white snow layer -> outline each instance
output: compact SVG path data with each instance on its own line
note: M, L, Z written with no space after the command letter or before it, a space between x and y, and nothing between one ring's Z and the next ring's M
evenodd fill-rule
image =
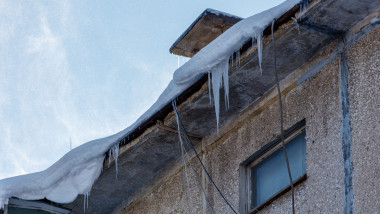
M234 18L238 19L242 19L241 17L234 15L224 12L216 10L211 8L208 8L205 10L213 14L217 15L221 15Z
M275 7L257 14L238 22L204 48L199 51L191 60L175 71L173 78L176 84L181 85L190 82L195 82L194 79L198 79L200 75L207 72L222 61L228 58L246 42L253 38L262 34L262 32L272 21L274 19L278 18L297 4L301 0L288 0Z
M173 78L156 102L133 124L120 132L108 137L91 141L84 144L72 150L51 166L43 171L4 179L0 181L0 208L4 207L10 197L16 197L27 200L36 200L45 198L58 203L69 203L76 199L78 194L88 194L94 182L100 174L103 166L105 154L111 150L112 156L117 157L118 148L115 146L125 137L162 108L173 100L198 80L204 74L208 72L212 72L212 79L217 79L217 86L213 92L215 102L221 84L221 76L225 77L222 72L214 68L218 67L225 68L225 63L233 53L241 48L244 43L251 39L256 39L270 23L297 4L301 0L288 0L281 4L268 10L252 16L239 22L233 26L200 51L190 60L174 72ZM224 84L228 88L227 75ZM225 96L228 96L228 92L226 92ZM216 102L215 106L220 104Z

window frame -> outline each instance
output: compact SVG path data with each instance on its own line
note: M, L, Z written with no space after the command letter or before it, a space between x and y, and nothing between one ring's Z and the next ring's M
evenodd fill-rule
M252 167L264 160L275 152L282 148L281 137L280 135L273 140L269 143L265 145L246 160L240 164L239 171L240 176L239 181L239 209L240 213L245 214L250 213L256 213L290 190L291 189L290 185L289 185L282 189L265 201L254 208L251 208L251 199L252 195L251 180L251 171ZM306 130L305 119L303 119L284 132L284 138L286 144ZM307 172L306 172L294 181L294 185L296 185L307 179Z

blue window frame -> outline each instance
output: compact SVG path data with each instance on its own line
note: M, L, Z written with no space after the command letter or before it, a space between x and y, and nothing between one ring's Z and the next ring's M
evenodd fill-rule
M286 192L290 190L290 184L288 172L286 164L285 155L282 146L281 138L278 137L264 146L241 164L239 171L240 175L239 188L239 209L240 213L254 213L258 211ZM302 120L284 132L285 142L294 186L306 179L306 143L305 120Z
M289 177L283 148L281 145L278 149L251 168L251 208L254 208L270 199L279 192L290 185ZM305 132L304 130L285 144L288 156L293 182L297 181L301 177L306 174L306 151Z

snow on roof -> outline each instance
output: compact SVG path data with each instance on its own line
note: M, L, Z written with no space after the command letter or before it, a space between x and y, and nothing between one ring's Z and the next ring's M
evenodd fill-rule
M207 8L204 12L204 13L208 13L206 12L211 13L217 15L221 15L234 18L238 19L242 19L241 17L234 15L224 12L210 8Z
M215 66L228 59L233 53L241 48L244 43L251 39L255 39L261 35L263 30L275 19L279 17L300 2L300 0L288 0L281 4L268 10L252 16L239 22L229 29L200 51L191 59L181 67L174 72L173 78L155 103L133 124L127 128L111 136L104 138L91 141L84 144L72 150L51 166L45 170L40 172L8 178L0 180L0 208L7 204L9 198L16 197L27 200L34 200L46 198L57 203L69 203L76 199L78 194L88 194L94 182L100 174L103 166L103 162L107 152L111 150L115 151L114 147L125 137L178 96L197 81L204 74L211 71Z
M91 189L92 185L101 172L105 155L115 143L122 134L122 132L106 138L94 140L84 144L72 150L51 166L45 170L40 172L8 178L0 180L0 207L2 208L8 201L9 197L16 197L27 200L34 200L46 198L57 203L67 203L75 200L78 194L87 194Z
M198 79L200 75L207 72L222 61L228 59L233 53L241 48L243 44L253 38L257 38L268 25L275 19L280 17L284 13L296 5L301 0L288 0L275 7L252 16L241 21L236 24L200 51L190 60L174 72L173 80L178 84L184 84L195 79Z

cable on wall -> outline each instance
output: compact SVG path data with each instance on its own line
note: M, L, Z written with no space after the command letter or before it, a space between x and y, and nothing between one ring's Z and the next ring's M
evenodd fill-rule
M282 147L284 151L287 168L291 187L292 201L292 213L295 214L295 207L294 190L294 186L290 168L290 166L287 152L284 139L283 114L283 110L281 93L276 63L276 50L274 36L274 28L275 18L272 22L271 29L272 40L273 46L273 55L274 71L276 80L276 84L279 98L280 116L281 131L281 135Z
M235 214L238 214L238 212L234 209L232 205L223 194L219 188L217 186L211 177L209 173L205 167L202 161L199 156L198 152L196 151L195 147L190 138L186 130L180 117L174 100L172 102L173 109L178 119L178 125L183 132L186 140L188 141L197 158L201 165L201 166L206 174L208 179L209 179L219 194L230 208Z

